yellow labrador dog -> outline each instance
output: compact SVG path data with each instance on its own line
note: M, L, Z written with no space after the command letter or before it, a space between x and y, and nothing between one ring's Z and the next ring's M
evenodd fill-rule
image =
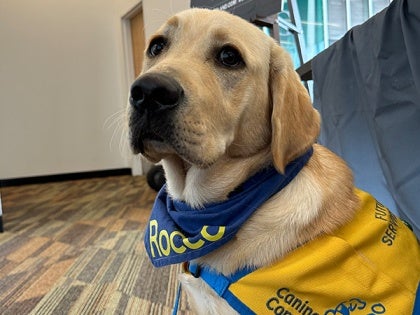
M179 277L189 299L190 305L197 314L409 314L413 312L420 271L418 242L409 229L382 205L366 193L354 188L351 171L344 161L324 147L315 144L320 128L320 118L293 67L290 57L275 41L251 24L228 13L203 9L192 9L180 13L169 19L149 41L142 73L131 87L129 118L130 141L134 153L141 153L152 162L162 161L168 183L158 195L145 236L146 249L154 265L158 267L174 263L187 262L186 272Z

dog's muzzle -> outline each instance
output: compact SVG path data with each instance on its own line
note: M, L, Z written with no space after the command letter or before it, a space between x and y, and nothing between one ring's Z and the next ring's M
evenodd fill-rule
M130 116L130 135L131 145L134 153L145 153L145 142L149 141L153 141L170 145L173 139L173 124L172 120L176 109L181 103L184 96L184 91L178 82L174 79L164 74L151 73L143 75L132 84L130 92L130 102L132 110Z

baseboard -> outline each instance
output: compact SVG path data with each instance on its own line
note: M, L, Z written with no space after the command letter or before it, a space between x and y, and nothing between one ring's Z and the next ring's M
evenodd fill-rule
M82 172L72 173L58 174L41 176L25 177L20 178L0 179L0 187L17 186L33 184L39 184L53 182L57 182L73 180L77 180L93 178L107 177L116 176L131 175L132 173L130 168L123 168L119 169L115 169L95 171Z

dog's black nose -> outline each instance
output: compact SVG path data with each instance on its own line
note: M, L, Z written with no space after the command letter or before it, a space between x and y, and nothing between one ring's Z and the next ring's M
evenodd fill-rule
M179 103L183 94L183 90L177 81L170 77L160 74L145 74L134 82L131 87L130 103L135 108L139 110L142 109L148 109L152 111L160 111L170 109L177 106Z

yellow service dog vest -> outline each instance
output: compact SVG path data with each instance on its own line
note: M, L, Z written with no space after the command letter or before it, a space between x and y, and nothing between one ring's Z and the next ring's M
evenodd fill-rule
M240 314L313 315L371 315L382 314L399 315L420 314L420 294L418 290L420 275L420 246L413 232L399 219L370 195L360 190L355 190L361 201L361 207L352 221L331 234L320 237L295 250L272 266L255 270L242 270L228 278L206 268L200 269L192 265L189 271L204 280Z

